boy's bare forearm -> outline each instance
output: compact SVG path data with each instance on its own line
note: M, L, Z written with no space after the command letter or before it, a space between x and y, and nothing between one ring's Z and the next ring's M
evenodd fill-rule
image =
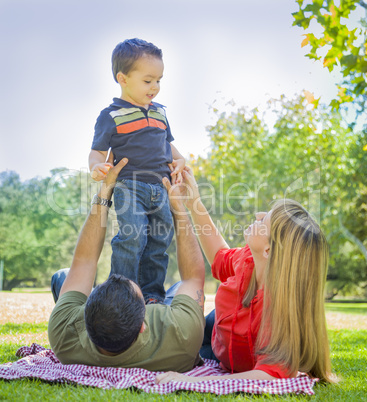
M94 166L99 163L104 163L106 160L107 155L107 151L100 151L91 149L89 156L89 167L90 171L92 171Z
M185 159L178 150L172 143L170 143L172 154L173 159L177 160L178 159Z

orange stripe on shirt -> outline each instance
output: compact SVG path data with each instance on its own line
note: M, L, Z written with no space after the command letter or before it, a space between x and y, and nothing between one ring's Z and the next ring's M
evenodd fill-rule
M122 124L116 127L117 131L117 133L121 134L125 134L137 131L143 128L148 127L148 122L149 120L149 126L152 127L156 127L165 130L167 127L164 123L160 121L155 119L149 118L148 120L144 119L138 120L133 122Z
M148 126L148 122L146 119L142 119L132 122L123 124L116 127L117 131L117 133L121 134L125 134L133 132Z
M167 127L164 123L160 121L155 119L149 118L149 126L153 127L157 127L163 129L164 131Z

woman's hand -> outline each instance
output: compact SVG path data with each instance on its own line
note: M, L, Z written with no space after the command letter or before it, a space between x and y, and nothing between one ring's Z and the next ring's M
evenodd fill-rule
M160 374L158 374L155 379L155 383L158 384L164 384L172 381L185 382L192 382L190 383L202 381L204 380L200 377L194 377L175 372L170 371Z
M221 381L226 380L240 379L263 380L270 381L278 379L261 370L251 370L245 372L223 375L213 375L197 377L190 376L171 371L160 374L156 376L155 383L158 384L164 384L172 381L189 382L193 383L198 382L213 380Z

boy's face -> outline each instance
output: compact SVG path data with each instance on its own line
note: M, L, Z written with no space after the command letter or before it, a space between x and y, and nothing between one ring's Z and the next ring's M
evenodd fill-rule
M150 56L143 56L135 62L134 68L126 75L121 72L117 74L117 78L122 88L122 94L121 98L133 104L147 108L151 102L159 92L160 88L160 81L163 75L164 66L163 61L158 58Z

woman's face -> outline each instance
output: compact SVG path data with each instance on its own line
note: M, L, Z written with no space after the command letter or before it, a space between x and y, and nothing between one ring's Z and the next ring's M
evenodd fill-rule
M270 239L270 223L271 211L267 212L259 212L255 214L255 220L244 232L244 238L246 242L249 246L253 254L265 251L269 247Z

